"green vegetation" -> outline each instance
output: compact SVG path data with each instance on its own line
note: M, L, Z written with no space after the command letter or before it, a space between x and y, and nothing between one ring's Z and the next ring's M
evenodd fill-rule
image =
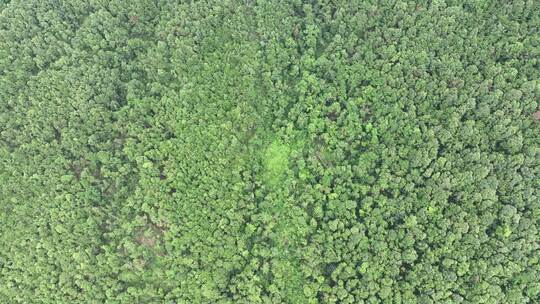
M0 303L347 303L540 303L540 1L329 1L173 1L111 0L31 1L0 1Z
M278 140L274 140L265 150L263 155L264 161L265 172L264 174L266 183L269 185L274 186L280 182L283 178L289 166L289 160L290 148L286 144L282 143Z

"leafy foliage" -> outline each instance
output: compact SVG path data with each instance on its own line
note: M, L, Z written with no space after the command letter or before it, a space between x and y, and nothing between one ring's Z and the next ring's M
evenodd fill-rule
M0 302L5 303L540 303L540 245L540 125L538 100L540 96L540 2L536 1L223 1L14 1L0 2Z

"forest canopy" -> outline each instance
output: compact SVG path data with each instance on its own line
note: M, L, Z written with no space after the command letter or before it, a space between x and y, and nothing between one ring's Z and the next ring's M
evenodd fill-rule
M465 0L403 1L258 0L226 1L60 0L42 1L0 0L0 303L301 303L398 303L540 303L540 0L480 1Z

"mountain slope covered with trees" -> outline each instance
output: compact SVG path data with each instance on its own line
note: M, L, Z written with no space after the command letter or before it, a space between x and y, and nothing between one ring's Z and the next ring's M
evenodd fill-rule
M329 1L252 1L124 1L31 1L0 1L0 303L516 303L540 303L540 1L514 1Z

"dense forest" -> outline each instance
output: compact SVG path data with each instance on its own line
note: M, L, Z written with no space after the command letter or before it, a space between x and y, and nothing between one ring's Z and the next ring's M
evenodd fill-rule
M540 303L540 1L442 0L422 1L261 0L223 1L115 0L0 1L0 303L238 303L242 304L275 303L434 303Z

